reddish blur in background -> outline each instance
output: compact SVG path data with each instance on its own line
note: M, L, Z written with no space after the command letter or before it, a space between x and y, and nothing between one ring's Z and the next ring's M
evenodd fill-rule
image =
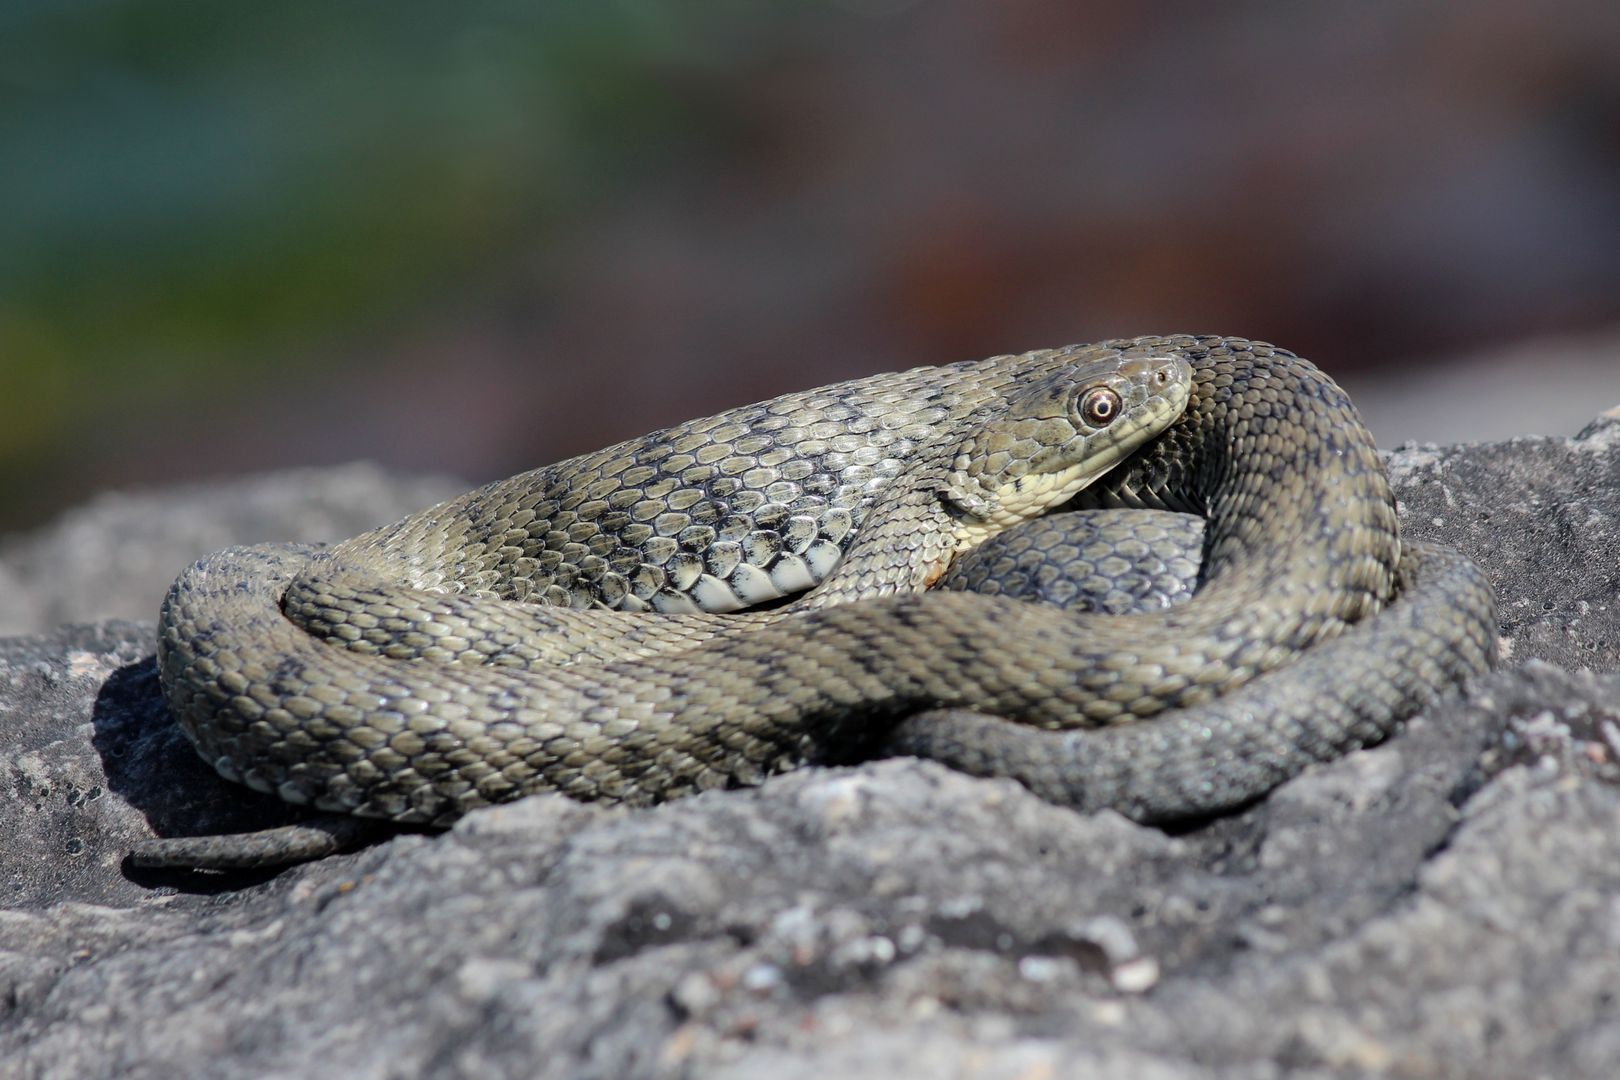
M1185 330L1263 337L1311 356L1351 388L1383 443L1570 432L1620 398L1620 3L1369 0L1354 4L906 0L520 3L510 0L203 5L186 0L84 0L0 6L0 529L27 526L95 490L359 458L487 480L718 408L858 374L1111 336Z

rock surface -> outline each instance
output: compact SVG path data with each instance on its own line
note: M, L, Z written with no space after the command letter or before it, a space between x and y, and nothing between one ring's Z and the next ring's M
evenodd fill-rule
M21 1076L202 1075L362 1075L830 1077L1245 1076L1610 1077L1620 1052L1620 646L1620 420L1606 419L1576 437L1396 451L1391 463L1409 532L1463 548L1486 568L1500 591L1505 669L1412 723L1395 740L1302 775L1247 811L1174 834L1047 806L1008 781L978 781L914 760L813 771L635 813L543 796L472 815L445 835L401 835L365 850L270 875L157 874L129 870L123 856L137 838L256 828L294 818L294 810L216 779L167 720L155 681L150 615L172 570L202 549L278 535L339 536L433 501L447 486L376 482L350 469L104 505L0 548L4 624L16 632L73 617L100 594L128 596L146 622L105 621L0 641L0 1074ZM135 581L141 566L165 567L152 586Z
M294 470L229 483L201 484L159 493L107 493L66 514L51 527L11 539L0 538L0 636L43 631L61 624L112 618L151 620L180 567L214 550L237 543L301 541L332 542L388 522L465 490L466 485L445 477L399 477L364 463L321 470Z

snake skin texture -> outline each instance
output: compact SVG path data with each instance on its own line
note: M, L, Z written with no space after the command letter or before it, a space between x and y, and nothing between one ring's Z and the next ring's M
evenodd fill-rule
M1259 678L1208 704L1184 708L1157 720L1098 731L1046 732L967 710L928 710L901 721L879 753L930 758L970 774L1013 778L1046 800L1082 810L1111 809L1142 823L1168 824L1228 811L1257 798L1307 767L1387 738L1399 722L1496 664L1496 608L1490 583L1471 560L1438 545L1406 542L1399 570L1398 596L1384 612L1311 649L1277 673ZM963 556L939 584L940 589L978 591L1080 611L1120 614L1168 608L1192 596L1197 586L1205 522L1190 515L1148 509L1055 513L998 536Z
M865 379L784 397L699 420L492 485L344 544L288 584L281 606L288 618L312 635L360 652L394 658L533 666L636 659L697 646L717 631L771 622L780 612L717 613L797 596L787 607L803 609L927 587L962 549L1063 502L1181 414L1191 392L1191 370L1178 355L1125 357L1108 348L1049 351ZM1116 411L1100 427L1079 414L1093 397ZM404 614L376 615L410 601Z
M997 536L958 557L936 587L942 590L972 592L1052 605L1070 610L1122 615L1169 608L1189 598L1197 590L1206 527L1202 518L1167 511L1119 509L1048 514Z
M641 805L709 788L755 783L783 769L889 751L922 752L976 771L1002 771L1061 801L1196 813L1373 736L1491 662L1495 618L1489 588L1463 559L1418 547L1403 556L1391 493L1371 440L1342 391L1306 361L1261 342L1187 335L1132 339L881 376L777 398L498 483L327 551L285 546L229 549L188 568L171 589L160 618L159 667L165 694L184 731L221 775L300 804L405 822L445 825L472 808L542 790ZM966 549L1039 509L1000 512L1029 488L1055 500L1124 459L1073 499L1079 508L1188 511L1204 519L1199 590L1128 614L1064 610L1003 595L925 589ZM1126 438L1101 439L1078 452L1079 481L1036 481L1027 463L1076 412L1075 371L1092 387L1111 370L1132 375L1116 423L1140 421L1153 388L1183 384L1184 413L1171 402ZM787 596L820 584L776 611L720 617L691 610ZM1231 756L1259 732L1279 749L1269 771ZM1211 720L1233 693L1264 695ZM1332 646L1354 655L1304 668L1310 662ZM478 620L493 608L508 612L491 630ZM955 709L936 726L917 714ZM1101 762L1103 779L1072 774ZM647 642L619 645L631 626ZM1315 712L1314 701L1355 703ZM1218 751L1201 763L1199 740Z

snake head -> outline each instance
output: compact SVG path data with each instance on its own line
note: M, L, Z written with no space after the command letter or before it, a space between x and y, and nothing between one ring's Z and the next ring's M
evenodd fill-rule
M1036 517L1068 500L1178 419L1191 399L1192 368L1183 356L1173 354L1144 357L1112 357L1068 364L1013 393L1000 411L988 417L960 443L940 498L959 520L958 548L969 547L1014 524Z

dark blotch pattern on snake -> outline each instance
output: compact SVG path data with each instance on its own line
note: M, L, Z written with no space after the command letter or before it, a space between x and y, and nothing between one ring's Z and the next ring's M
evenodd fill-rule
M1495 615L1489 587L1466 559L1400 541L1392 496L1371 439L1342 391L1310 364L1263 342L1179 335L1110 342L857 380L740 409L493 485L325 552L293 547L232 548L190 567L173 586L161 616L159 663L165 693L185 732L220 773L298 803L409 822L445 824L472 808L542 790L642 805L701 789L752 783L802 763L849 761L877 751L923 753L975 771L1012 774L1045 796L1087 807L1115 805L1147 820L1208 812L1254 796L1307 764L1382 736L1401 718L1493 663ZM984 492L1038 486L1007 471L1049 417L1038 409L997 436L988 486L963 466L975 432L1016 410L1020 391L1083 366L1166 361L1191 365L1190 403L1161 436L1094 457L1129 460L1075 497L1078 507L1179 510L1205 519L1197 594L1133 615L1065 610L1004 596L920 590L980 534L941 543L938 530L991 520ZM724 617L683 612L694 588L747 601L790 594L820 570L825 583L778 611ZM562 648L525 642L531 615ZM514 606L522 601L617 606L619 611ZM477 622L489 610L509 612L491 629ZM653 640L666 622L674 642Z

